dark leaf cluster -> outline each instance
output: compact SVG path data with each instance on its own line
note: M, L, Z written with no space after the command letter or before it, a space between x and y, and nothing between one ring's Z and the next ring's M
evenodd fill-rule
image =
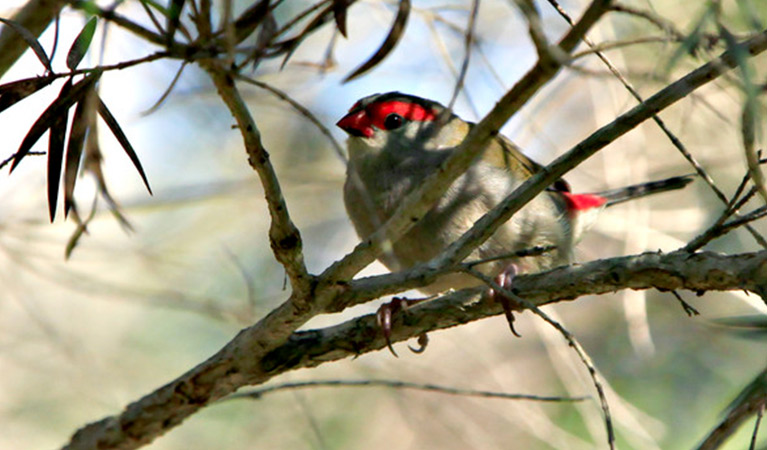
M120 216L115 203L107 191L105 179L100 168L101 157L96 136L96 118L100 116L122 147L141 177L147 189L151 193L147 177L136 153L118 122L98 94L98 83L104 71L97 69L83 71L78 68L89 48L95 32L97 22L95 17L89 20L70 47L66 60L69 73L58 74L53 71L50 59L40 43L32 34L13 21L0 18L2 22L20 33L33 50L47 71L43 76L19 80L0 86L0 112L6 110L25 98L40 91L61 77L67 77L55 100L40 115L31 126L16 152L12 157L10 171L13 172L45 133L49 132L47 168L47 184L49 215L51 222L55 217L63 167L64 212L65 216L75 208L74 189L80 170L87 170L95 175L101 193Z

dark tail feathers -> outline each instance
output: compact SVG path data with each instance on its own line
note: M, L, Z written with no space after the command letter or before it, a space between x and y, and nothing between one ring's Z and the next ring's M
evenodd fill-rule
M594 194L607 199L606 206L610 206L624 202L632 199L666 191L680 189L684 187L693 181L697 174L688 174L688 175L672 177L667 179L643 183L616 189L601 192Z

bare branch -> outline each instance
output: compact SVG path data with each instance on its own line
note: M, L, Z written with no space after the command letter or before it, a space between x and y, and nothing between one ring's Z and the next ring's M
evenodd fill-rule
M697 293L722 290L747 290L767 298L767 251L729 256L708 252L692 254L680 251L668 254L651 253L594 261L581 265L562 267L543 273L517 276L514 281L515 294L536 306L575 299L582 296L611 293L623 289L689 290ZM323 363L386 348L386 342L376 323L375 315L371 314L328 328L298 332L286 343L272 352L263 362L263 367L272 374L285 370L316 366ZM393 320L391 342L399 342L439 329L444 329L503 313L500 304L481 295L484 289L474 288L455 292L411 307ZM361 291L375 288L381 277L370 277L354 281L352 289Z
M269 155L262 144L259 130L237 88L231 75L216 64L212 63L205 66L212 79L221 97L230 110L243 137L250 165L258 173L265 195L272 220L269 233L270 243L276 259L283 265L290 279L293 290L300 293L297 298L303 298L311 288L312 280L308 273L304 262L302 250L302 240L299 231L290 218L278 179L269 159Z
M676 135L670 130L658 114L653 114L652 119L666 136L672 144L692 166L698 175L703 179L716 195L723 203L727 204L727 199L723 192L718 188L712 178ZM602 52L596 51L595 53L632 96L640 103L645 102L639 93ZM767 248L767 241L753 228L749 225L745 225L754 238L763 248ZM554 0L549 0L562 17L572 26L572 20L563 8ZM674 30L673 24L662 22L664 29L670 32L673 36L678 37L678 33L671 32ZM591 49L595 49L595 44L585 36L584 40ZM620 10L617 5L613 5L614 10ZM737 50L730 52L737 56ZM653 16L648 13L649 17Z
M574 350L581 361L588 371L597 392L605 423L608 447L611 449L615 449L615 432L612 423L612 417L602 384L596 368L591 358L583 347L573 334L562 325L540 309L525 299L506 289L505 289L489 277L475 270L470 269L468 273L480 279L496 293L510 299L520 306L531 311L557 330ZM504 311L507 315L511 327L513 318L510 312ZM516 333L512 327L512 332Z
M65 449L113 448L130 449L147 443L181 423L184 419L201 408L232 393L240 387L262 383L286 371L317 365L385 348L387 344L377 325L374 313L329 328L291 333L288 328L298 325L285 319L292 311L289 300L257 324L242 331L215 355L180 377L128 406L120 415L108 417L79 429ZM728 256L707 252L695 254L680 252L669 254L652 253L597 261L579 266L562 267L545 273L518 276L515 280L515 294L537 306L587 295L610 293L620 289L683 289L701 292L712 290L747 290L767 297L767 250L762 252ZM391 337L392 342L399 342L427 332L451 327L502 313L500 305L481 296L482 288L459 291L412 307L395 319Z
M69 0L70 6L76 9L80 9L91 12L99 17L110 21L146 40L160 46L165 46L166 42L166 38L161 34L152 31L109 9L99 8L91 2L84 0Z
M750 383L743 390L727 409L726 415L718 425L707 435L697 448L697 450L713 450L719 448L725 441L729 437L747 420L754 414L761 414L767 404L767 369L765 369Z
M340 160L346 163L345 151L326 126L309 110L284 92L264 82L238 74L237 79L260 88L266 90L287 103L316 126L321 133L326 136L333 147Z
M284 390L321 387L385 387L397 389L407 389L462 396L505 399L510 400L522 400L546 402L573 402L586 400L590 397L575 397L545 396L526 394L516 394L470 389L462 389L453 387L430 384L414 383L395 380L340 380L318 381L292 382L280 384L246 392L234 394L222 400L229 400L246 398L259 399L268 394Z
M447 107L451 111L458 96L463 88L470 61L470 57L473 43L477 16L479 8L479 0L473 0L469 18L464 37L464 57L461 66L451 98Z
M470 253L472 249L484 241L491 235L517 211L545 188L608 144L659 112L717 77L736 64L735 55L729 51L723 53L720 57L700 67L681 79L671 84L645 101L598 130L525 182L512 194L481 219L467 232L436 259L424 265L435 267L445 267L457 264ZM767 30L756 37L742 44L752 56L767 49Z

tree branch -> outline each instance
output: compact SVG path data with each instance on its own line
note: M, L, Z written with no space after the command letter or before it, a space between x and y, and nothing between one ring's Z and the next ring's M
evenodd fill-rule
M258 173L265 195L270 215L272 219L269 234L271 247L276 258L284 267L290 279L293 291L297 293L296 298L305 298L312 285L312 280L307 271L302 254L302 240L299 231L290 218L285 200L282 194L279 181L269 159L269 154L263 146L259 130L238 90L235 85L233 77L216 63L202 63L212 79L221 97L231 112L243 137L249 164Z
M546 272L515 277L513 290L521 297L536 306L577 299L582 296L611 293L623 289L689 290L698 293L713 291L746 290L767 298L767 251L730 256L707 252L693 254L680 251L668 254L651 253L600 260L580 265L562 267ZM269 354L263 362L264 370L273 375L288 370L315 366L319 364L386 348L386 343L376 323L375 315L367 315L332 327L295 333L288 342ZM391 342L403 341L430 331L448 328L503 313L499 303L482 297L483 287L458 291L411 307L396 317L392 329ZM359 281L374 281L373 277Z
M321 364L386 348L386 343L373 315L368 315L328 328L293 333L291 337L275 348L265 344L273 337L263 332L259 335L254 330L268 324L273 313L258 324L241 332L217 354L177 379L130 405L119 415L106 418L80 429L65 448L70 449L111 448L130 449L147 443L179 424L183 419L206 405L231 393L243 386L262 383L287 371ZM690 290L699 293L714 290L747 290L766 297L767 291L767 251L730 256L707 252L692 254L680 251L671 254L651 253L596 261L578 266L563 267L544 273L518 276L515 280L516 294L537 306L625 289ZM397 316L391 338L393 342L402 341L427 332L451 327L502 313L500 305L481 296L483 289L475 288L455 292L435 300L422 303Z

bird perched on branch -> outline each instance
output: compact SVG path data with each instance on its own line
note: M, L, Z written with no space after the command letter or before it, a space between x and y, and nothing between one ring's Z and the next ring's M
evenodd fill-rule
M392 215L405 197L450 156L466 137L473 124L463 120L437 102L397 92L370 95L359 100L337 124L348 134L349 161L344 191L346 209L358 234L364 240ZM497 280L505 288L509 287L514 274L538 272L572 262L574 245L604 207L647 195L682 188L693 179L688 175L597 193L573 194L565 180L559 180L531 201L474 250L467 260L490 260L476 267L480 272ZM392 271L406 269L435 257L464 233L478 220L543 167L526 156L507 138L497 135L467 171L459 176L424 217L380 255L379 259ZM430 294L482 284L481 280L465 272L454 272L440 277L433 283L418 289ZM398 307L379 310L379 319L388 343L392 311ZM519 252L533 248L549 248L532 256L516 257ZM508 304L501 301L509 319L511 314Z

